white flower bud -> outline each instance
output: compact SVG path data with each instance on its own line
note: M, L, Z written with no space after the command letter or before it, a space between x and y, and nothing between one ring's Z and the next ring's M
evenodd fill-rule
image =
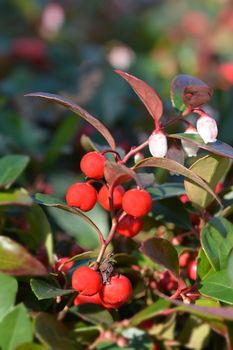
M191 157L196 156L199 149L199 147L195 144L190 141L186 140L181 140L181 143L184 150L188 157ZM184 133L191 134L198 134L197 130L192 126L189 126L185 131Z
M199 117L197 121L197 130L202 139L203 139L204 143L213 142L215 142L217 137L218 131L217 125L215 119L205 114Z
M167 145L167 139L165 135L162 131L157 131L159 132L154 131L149 138L149 149L151 154L155 157L162 158L166 156L168 146Z

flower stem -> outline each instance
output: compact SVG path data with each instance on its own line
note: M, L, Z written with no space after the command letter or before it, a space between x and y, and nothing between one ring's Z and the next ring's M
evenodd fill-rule
M127 162L131 156L132 156L147 146L148 146L148 140L145 141L145 142L140 145L136 147L131 148L131 149L124 157L119 163L123 164Z

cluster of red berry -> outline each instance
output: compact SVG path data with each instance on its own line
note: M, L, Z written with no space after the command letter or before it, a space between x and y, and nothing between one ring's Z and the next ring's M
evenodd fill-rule
M86 266L82 266L75 270L72 276L72 287L79 293L74 301L74 305L79 305L85 303L92 303L101 305L108 309L114 308L118 308L126 302L128 301L132 294L132 286L130 280L125 276L121 274L117 274L110 277L108 282L104 283L102 277L100 273Z
M143 216L147 215L151 210L152 206L152 200L149 194L145 189L135 188L125 191L123 186L119 185L114 187L112 198L113 209L116 210L122 209L126 214L118 223L116 231L123 236L132 237L139 233L142 228L144 223ZM110 211L110 193L108 184L104 183L98 192L96 190L90 181L85 183L76 183L69 187L67 191L66 198L67 204L72 207L76 207L84 211L88 211L93 208L97 201L106 211ZM92 151L83 156L80 163L80 168L87 178L98 180L102 180L104 177L104 165L106 160L105 156L98 152Z

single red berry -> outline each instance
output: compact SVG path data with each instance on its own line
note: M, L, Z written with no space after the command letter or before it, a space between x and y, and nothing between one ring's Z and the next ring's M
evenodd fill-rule
M108 211L110 210L109 197L109 190L107 186L105 185L103 185L100 190L98 194L98 201L103 208ZM118 186L116 186L113 191L113 205L115 210L117 210L121 208L122 202L122 198L124 194L124 188L120 185Z
M222 191L223 187L224 184L222 182L218 182L215 188L215 193L218 194Z
M59 259L58 259L55 264L55 268L54 269L56 273L62 272L66 274L68 274L69 270L73 267L74 263L73 261L68 262L66 261L70 260L70 257L63 257Z
M93 270L89 267L85 266L81 266L83 267L78 268L73 272L72 277L72 287L81 294L84 295L90 296L95 294L98 293L102 286L102 280L101 276L98 272Z
M111 306L111 305L117 308L119 307L127 301L128 301L132 294L132 286L130 281L126 276L119 274L121 275L115 275L110 277L109 283L104 285L103 286L100 292L100 296L104 305L105 303L107 306Z
M76 298L74 300L74 305L79 305L87 303L98 304L98 305L102 305L102 302L100 297L99 292L95 294L90 296L86 295L78 294Z
M130 215L125 215L122 220L118 223L116 231L121 235L128 237L133 237L138 234L141 230L144 224L144 222L143 218L136 218Z
M148 192L142 189L131 189L126 192L125 193L122 200L122 207L123 209L126 213L135 217L139 217L147 215L151 210L152 208L152 201L151 197Z
M189 252L186 252L182 253L179 257L179 266L182 267L187 267L188 263L190 259L190 254Z
M81 160L80 164L80 168L81 170L87 177L95 179L100 179L104 177L104 165L106 158L101 154L95 151L85 154Z
M66 195L66 200L68 205L72 207L76 207L81 209L83 211L88 211L92 209L96 203L97 199L97 193L94 187L91 185L87 183L76 183L74 184L68 188Z
M192 280L196 280L197 276L197 262L196 260L192 260L188 265L187 267L187 271L188 277Z
M180 201L184 204L190 201L189 200L189 199L187 195L185 194L184 194L180 196Z

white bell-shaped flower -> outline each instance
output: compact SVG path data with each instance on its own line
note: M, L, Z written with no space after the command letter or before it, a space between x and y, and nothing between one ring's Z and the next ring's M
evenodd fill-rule
M197 121L197 130L202 139L203 139L204 143L213 142L215 142L217 138L218 130L217 125L215 119L214 119L208 115L204 114L199 117Z
M184 150L188 157L191 157L196 156L199 149L199 147L195 144L190 141L186 140L181 140L181 143ZM191 134L198 134L197 130L192 126L190 125L185 131L184 133Z
M149 148L150 152L154 157L163 158L166 156L168 147L167 144L167 138L165 134L161 131L154 131L149 138Z

